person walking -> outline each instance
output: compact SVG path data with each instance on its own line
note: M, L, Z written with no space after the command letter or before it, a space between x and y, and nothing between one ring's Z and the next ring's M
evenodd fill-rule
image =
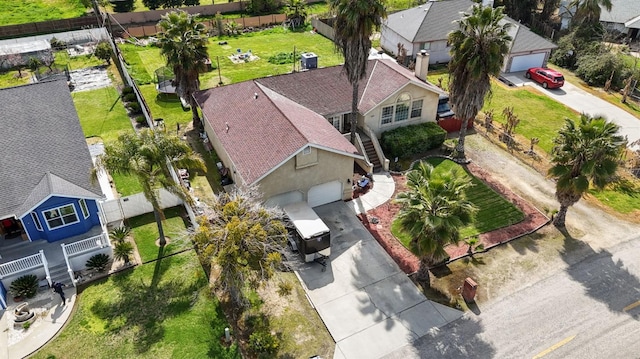
M62 302L62 306L66 304L66 300L65 295L63 290L64 284L58 282L54 282L52 285L53 291L59 294L61 298Z

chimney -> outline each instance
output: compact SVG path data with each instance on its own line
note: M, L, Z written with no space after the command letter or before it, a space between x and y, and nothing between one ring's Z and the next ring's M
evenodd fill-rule
M429 60L429 55L426 50L421 50L419 54L416 56L415 69L415 76L421 80L426 82L426 77L428 72Z

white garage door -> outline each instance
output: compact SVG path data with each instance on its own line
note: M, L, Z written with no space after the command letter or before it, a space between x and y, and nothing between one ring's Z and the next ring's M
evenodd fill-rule
M524 71L530 68L535 67L541 67L543 64L545 59L546 53L537 53L535 54L526 55L520 56L516 56L512 58L511 67L508 72L513 72Z
M314 207L322 205L328 203L340 200L342 199L342 184L338 181L332 181L334 182L329 182L312 187L308 192L307 201L310 207Z
M299 202L303 202L303 196L302 192L298 191L293 191L289 192L283 193L271 197L265 201L265 207L275 207L277 206L282 208L286 205L292 203Z

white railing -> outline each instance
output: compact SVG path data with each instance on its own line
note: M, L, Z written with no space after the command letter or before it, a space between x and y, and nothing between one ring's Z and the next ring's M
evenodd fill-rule
M100 234L100 235L92 237L69 244L62 244L67 255L70 256L75 255L93 250L103 248L109 246L109 242L105 234Z
M45 272L46 279L49 284L50 288L51 287L53 283L52 282L51 276L49 271L48 262L45 255L43 250L40 250L39 253L41 257L43 265Z
M383 167L383 171L389 171L390 160L385 157L379 142L374 131L368 126L365 123L362 128L366 135L370 138L378 156L379 160Z
M11 275L42 266L44 265L41 253L38 253L33 255L5 263L0 265L0 279Z

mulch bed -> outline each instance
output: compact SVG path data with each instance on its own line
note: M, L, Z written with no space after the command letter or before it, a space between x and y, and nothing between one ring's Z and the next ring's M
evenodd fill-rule
M417 271L419 267L419 258L400 243L391 233L390 226L400 209L400 205L394 203L393 199L398 193L406 190L406 179L404 175L392 173L396 186L392 199L384 204L366 213L358 216L362 222L369 231L396 262L405 273L411 274ZM516 205L525 215L525 219L519 223L482 234L478 237L487 251L493 247L531 233L548 223L551 220L529 203L492 178L489 173L471 162L466 167L473 175L481 180L505 198ZM450 245L445 248L450 257L450 262L468 256L468 246L463 243L457 246Z

